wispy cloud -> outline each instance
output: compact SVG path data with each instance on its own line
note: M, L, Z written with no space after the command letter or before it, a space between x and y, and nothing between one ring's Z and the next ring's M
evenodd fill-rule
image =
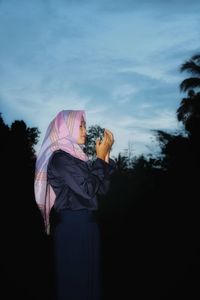
M58 111L64 109L85 109L87 117L87 125L98 124L103 127L111 128L116 137L112 154L116 154L127 146L128 141L133 138L136 151L140 152L146 149L146 143L152 139L151 129L176 129L179 125L176 120L175 112L180 101L179 84L184 77L179 71L180 64L187 59L199 48L200 33L199 28L199 16L200 4L197 0L190 3L184 0L169 1L165 2L157 0L151 1L112 0L84 1L44 0L28 1L23 0L4 1L0 1L0 37L1 41L0 56L0 101L1 105L0 109L6 121L10 122L14 119L23 119L31 126L38 126L42 133L41 139L48 124Z

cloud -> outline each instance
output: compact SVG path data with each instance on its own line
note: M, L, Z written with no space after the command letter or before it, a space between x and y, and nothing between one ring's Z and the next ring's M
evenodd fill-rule
M87 125L98 124L103 127L110 128L116 135L115 153L126 147L129 140L132 136L138 152L145 148L152 135L150 128L168 129L177 127L175 113L180 101L179 84L184 77L178 70L181 63L192 55L199 48L199 1L188 2L175 0L166 2L156 1L132 1L128 0L114 1L77 1L52 0L20 1L0 1L0 29L1 47L0 52L1 110L8 120L23 118L28 124L39 127L42 132L41 139L47 125L59 110L66 109L85 109L88 117Z
M101 9L110 13L117 13L115 12L123 13L137 10L141 10L143 11L148 10L159 11L163 11L166 13L171 12L171 14L175 13L178 11L181 13L193 12L200 7L199 6L199 1L197 0L193 0L189 6L187 0L159 1L161 0L133 0L135 1L129 0L96 0L95 2L98 4Z

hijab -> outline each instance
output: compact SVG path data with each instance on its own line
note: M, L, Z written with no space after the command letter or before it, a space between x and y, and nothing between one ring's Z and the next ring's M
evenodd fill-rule
M42 144L39 152L36 159L34 187L35 199L44 219L45 231L48 234L50 234L50 224L49 217L51 209L54 204L56 196L55 193L50 185L47 181L47 169L49 160L53 152L60 149L70 154L75 157L85 161L89 160L88 156L84 153L83 149L84 145L78 144L78 139L80 130L80 126L82 118L86 121L85 115L85 111L81 110L61 110L56 116L50 123L48 127Z

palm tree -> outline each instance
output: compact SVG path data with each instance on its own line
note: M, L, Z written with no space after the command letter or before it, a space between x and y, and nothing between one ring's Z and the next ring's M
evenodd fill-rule
M186 71L192 74L193 75L195 75L195 77L186 78L186 79L181 82L180 87L181 91L183 91L185 92L195 88L200 88L200 54L195 54L197 55L192 56L190 60L187 61L181 65L180 70L181 72Z
M191 59L182 64L180 70L181 72L186 71L197 76L188 78L187 78L181 82L180 87L181 91L187 92L187 97L182 99L179 107L176 112L178 121L181 121L183 124L190 137L195 137L195 140L199 136L200 130L200 54L197 54L193 56L192 55Z

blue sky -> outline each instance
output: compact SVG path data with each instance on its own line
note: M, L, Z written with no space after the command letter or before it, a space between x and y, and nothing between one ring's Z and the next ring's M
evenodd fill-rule
M159 129L171 131L181 128L176 119L176 110L184 94L179 92L179 83L188 75L179 73L179 66L194 54L200 51L200 1L181 1L133 0L96 0L91 1L65 0L0 0L0 110L6 123L10 125L13 120L23 119L30 126L37 126L41 132L40 141L36 149L40 146L46 129L50 121L62 109L85 109L87 119L87 127L97 124L113 131L115 142L111 155L115 156L131 145L134 155L156 150L156 144L151 129Z

